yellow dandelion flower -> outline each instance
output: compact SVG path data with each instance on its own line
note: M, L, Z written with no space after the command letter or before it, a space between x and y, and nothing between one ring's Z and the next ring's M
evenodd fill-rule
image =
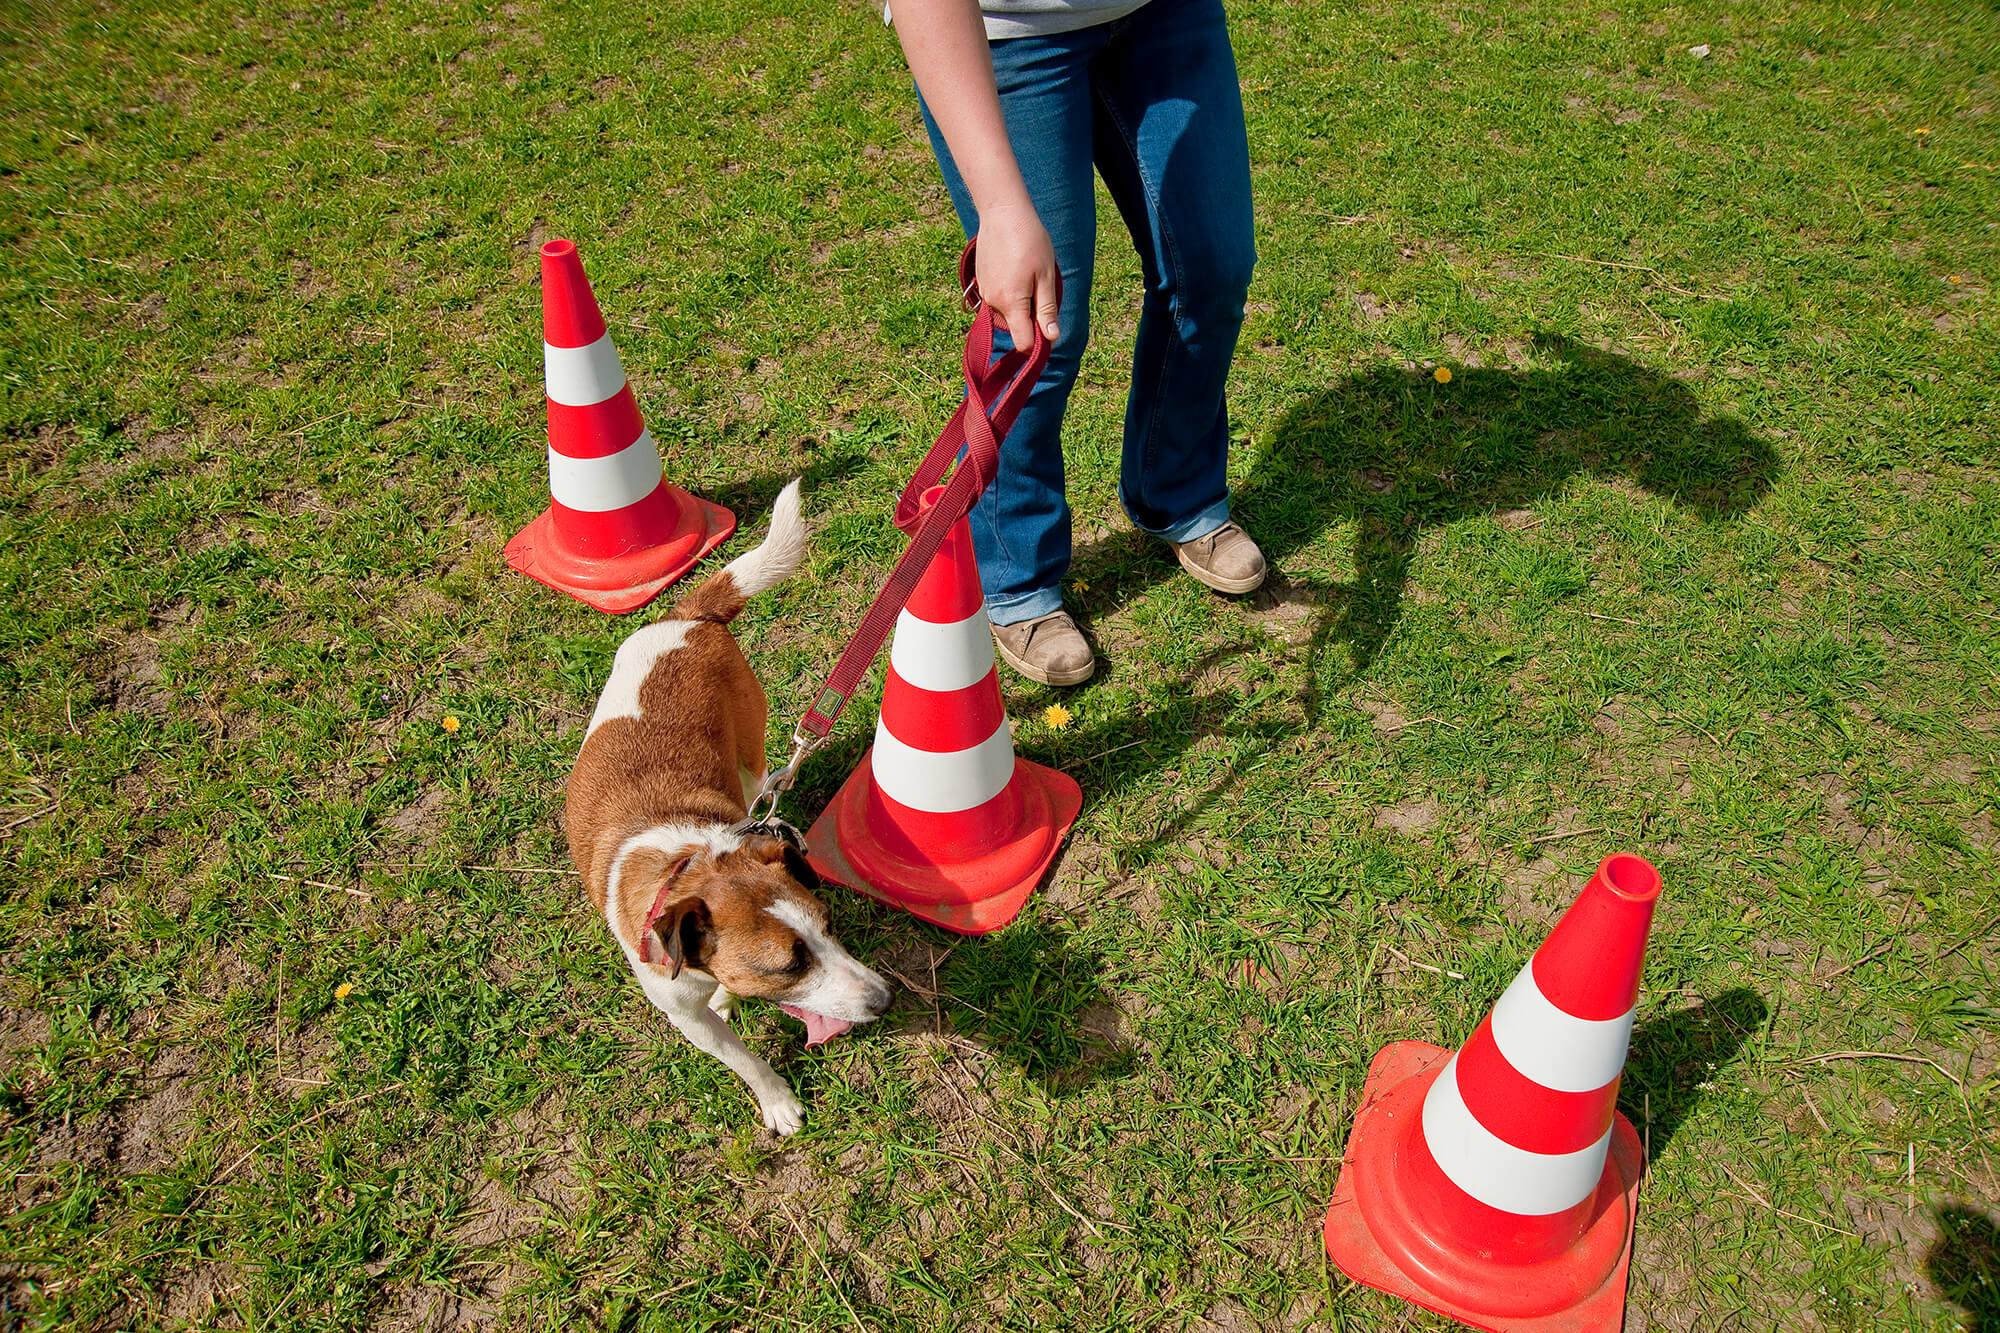
M1929 127L1918 127L1912 133L1921 136L1929 135L1931 131Z
M1450 382L1452 378L1452 373L1448 367L1441 365L1434 369L1432 378L1439 384L1445 384Z
M1090 584L1084 580L1079 579L1072 582L1072 590L1079 595L1089 592Z
M335 990L334 994L336 999L344 999L352 993L354 989L353 983L349 982L342 982Z
M1962 276L1958 274L1952 274L1948 276L1948 281L1953 284L1961 284L1963 280Z
M456 733L460 728L461 724L459 719L455 716L447 715L441 721L441 728L449 733Z
M1046 725L1052 729L1060 730L1068 725L1073 719L1073 714L1060 704L1053 704L1044 709L1043 718Z

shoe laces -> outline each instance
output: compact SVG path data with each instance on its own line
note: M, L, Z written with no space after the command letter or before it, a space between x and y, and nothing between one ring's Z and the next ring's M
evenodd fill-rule
M1243 531L1235 521L1229 520L1212 533L1196 540L1196 542L1205 544L1205 552L1212 556L1223 538L1233 532L1239 534Z
M1056 611L1029 623L1027 636L1024 640L1024 648L1032 643L1039 633L1045 628L1052 626L1060 626L1071 622L1066 612Z

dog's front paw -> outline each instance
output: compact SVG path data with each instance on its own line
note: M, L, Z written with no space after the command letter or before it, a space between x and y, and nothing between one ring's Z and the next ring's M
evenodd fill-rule
M718 986L709 999L707 1007L726 1024L733 1024L735 996L724 987Z
M796 1133L804 1127L804 1107L788 1089L772 1096L760 1099L762 1118L765 1127L780 1136L788 1136Z

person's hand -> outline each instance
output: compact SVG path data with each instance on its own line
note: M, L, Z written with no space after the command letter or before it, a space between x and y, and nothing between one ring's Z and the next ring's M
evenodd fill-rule
M1060 279L1052 242L1031 204L1024 200L1018 204L998 207L981 214L975 258L975 274L982 300L994 311L997 325L1013 335L1017 344L1024 347L1032 340L1031 329L1038 324L1051 343L1059 334Z

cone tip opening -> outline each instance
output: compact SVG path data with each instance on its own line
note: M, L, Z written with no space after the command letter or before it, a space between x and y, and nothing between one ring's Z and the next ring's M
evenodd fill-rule
M900 498L893 519L896 526L905 533L914 537L917 529L945 492L946 487L941 484L929 487L917 497L914 509L908 508L906 502Z
M539 252L541 257L546 260L565 258L575 253L576 247L573 241L565 239L552 239L543 243Z
M1605 884L1622 898L1635 903L1651 902L1659 896L1663 886L1661 877L1657 869L1643 857L1630 853L1618 853L1605 858L1600 867L1600 876Z

